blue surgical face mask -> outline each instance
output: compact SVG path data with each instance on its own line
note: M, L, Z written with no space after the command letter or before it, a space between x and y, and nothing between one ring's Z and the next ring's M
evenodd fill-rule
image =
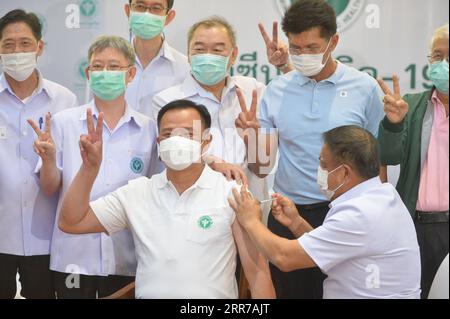
M197 81L204 85L212 86L217 84L223 80L228 76L228 64L231 57L226 57L218 55L208 54L199 54L191 57L191 70L192 74Z
M89 82L90 88L93 93L97 97L102 100L109 101L114 100L120 96L125 93L126 87L126 71L90 71L90 77Z
M446 95L450 94L449 93L449 64L447 60L443 60L443 61L430 64L428 71L428 76L431 81L438 91Z
M130 27L133 34L137 37L145 40L149 40L155 38L163 32L166 20L166 16L160 16L148 13L131 12L129 22Z

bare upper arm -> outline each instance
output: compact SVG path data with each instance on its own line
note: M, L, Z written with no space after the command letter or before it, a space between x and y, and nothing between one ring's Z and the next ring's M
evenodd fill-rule
M235 240L241 261L244 268L249 267L255 269L259 260L262 255L260 254L251 240L237 220L236 219L232 225L233 236Z
M82 220L78 224L68 225L61 217L59 223L59 228L64 232L70 234L79 234L102 233L107 233L107 231L101 223L95 214L93 210L89 206L89 209Z

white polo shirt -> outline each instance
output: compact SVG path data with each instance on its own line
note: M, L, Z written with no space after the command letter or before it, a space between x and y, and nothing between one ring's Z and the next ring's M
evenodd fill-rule
M126 99L129 105L133 106L137 111L150 117L153 115L152 104L153 97L158 93L168 88L183 82L190 72L190 67L188 63L187 57L171 47L165 40L162 47L158 54L144 70L138 57L136 63L137 72L133 81L128 85L126 93Z
M154 119L156 119L159 111L162 107L171 102L180 99L186 99L205 106L210 113L212 121L211 132L213 136L213 140L208 153L213 155L229 163L236 164L244 164L246 160L246 148L242 139L238 134L236 130L235 122L241 112L241 108L239 102L236 92L236 88L240 88L245 98L248 109L251 107L252 96L253 90L257 90L259 101L265 89L265 85L255 80L254 78L239 76L228 77L227 84L223 91L221 102L211 93L202 88L191 75L181 84L170 88L156 95L153 101Z
M33 172L39 158L32 148L37 136L27 122L27 119L33 119L43 130L46 113L50 112L54 114L64 109L77 106L77 97L66 88L60 85L42 78L39 72L39 82L38 87L34 94L24 102L15 95L7 82L4 73L0 77L0 233L0 253L21 256L48 255L50 251L50 242L55 216L57 197L49 198L41 191L38 179Z
M331 208L322 226L303 236L299 240L300 245L328 277L324 283L324 299L420 299L421 264L419 248L416 233L413 222L408 211L394 187L389 184L382 184L379 178L374 178L359 185L344 194L331 203Z
M99 174L96 180L91 193L91 200L95 200L124 185L130 180L143 176L149 176L153 173L159 172L163 169L159 162L156 147L156 124L150 119L128 107L124 115L112 132L108 129L106 123L103 132L103 160ZM113 275L134 276L136 269L136 258L134 252L134 246L131 234L127 231L120 232L111 237L102 234L70 235L60 231L57 221L54 228L51 249L51 269L58 272L102 276ZM64 196L79 170L82 163L78 144L80 135L87 133L86 110L91 108L96 119L98 112L93 100L91 103L58 114L54 117L52 134L57 147L57 164L62 173L62 188L58 208L58 217ZM36 172L42 167L40 160Z
M229 206L227 199L231 194L231 189L237 185L233 182L229 182L220 174L205 166L203 173L196 183L180 196L172 183L167 180L166 171L151 178L139 178L103 198L91 203L91 208L110 235L128 227L133 234L138 262L138 268L136 280L136 297L150 299L210 299L235 299L239 296L235 277L236 263L236 247L232 231L232 225L235 220L235 213Z

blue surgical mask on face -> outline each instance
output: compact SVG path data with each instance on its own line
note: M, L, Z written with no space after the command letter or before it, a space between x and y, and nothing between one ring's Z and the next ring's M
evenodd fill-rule
M131 12L129 22L130 27L133 34L137 37L145 40L149 40L155 38L163 32L166 20L166 16L160 16L148 13Z
M438 91L446 95L450 94L449 93L449 64L447 60L443 60L443 61L430 64L428 71L428 76L431 81Z
M191 57L191 70L192 74L197 81L204 85L211 86L217 84L223 80L228 76L228 66L230 57L226 57L218 55L208 54L199 54Z

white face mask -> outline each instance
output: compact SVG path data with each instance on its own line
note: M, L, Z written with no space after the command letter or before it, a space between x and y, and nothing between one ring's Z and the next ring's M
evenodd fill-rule
M162 161L170 168L177 171L182 171L189 167L195 163L200 163L201 157L202 157L201 150L201 145L199 142L186 138L179 136L175 136L164 140L160 142L160 156Z
M334 190L329 190L328 181L328 177L342 167L344 165L341 165L331 172L329 172L325 170L321 168L323 167L319 166L318 171L317 182L323 195L329 200L331 200L339 189L345 184L345 182L340 185L339 187Z
M306 77L310 77L318 75L323 69L331 56L331 53L324 64L323 62L324 56L328 49L331 43L331 38L324 52L319 54L311 54L291 55L291 60L296 70Z
M29 52L25 53L0 54L3 71L17 81L21 82L29 78L36 68L37 62L37 52Z

